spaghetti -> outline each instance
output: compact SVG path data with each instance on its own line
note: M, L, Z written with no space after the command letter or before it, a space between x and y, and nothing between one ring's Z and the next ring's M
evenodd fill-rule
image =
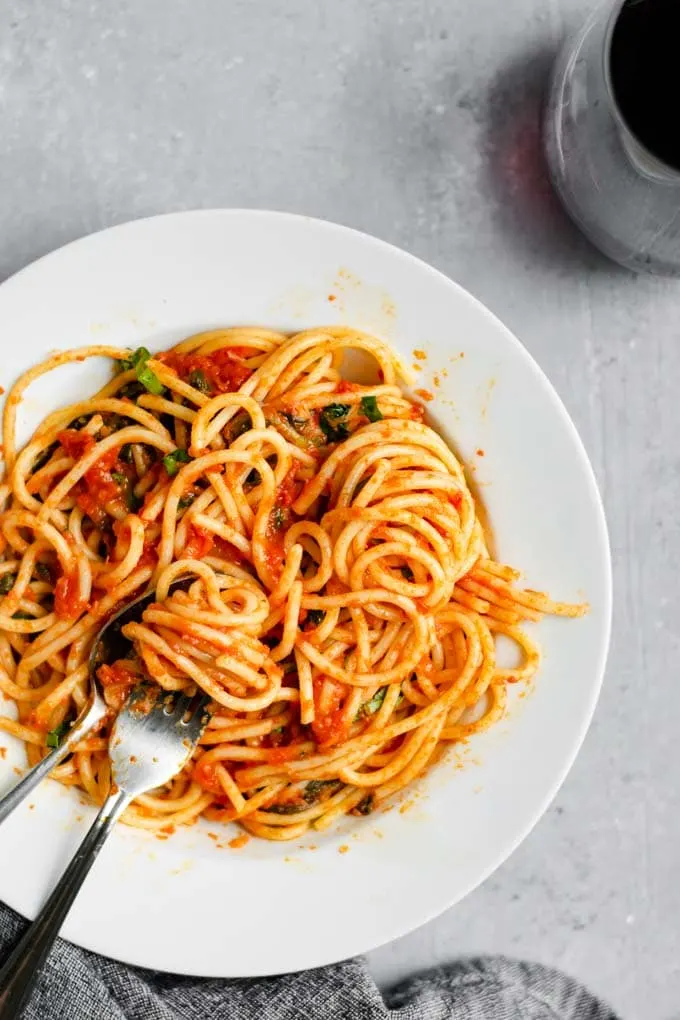
M124 632L131 643L130 657L99 667L98 677L111 717L78 745L51 775L102 802L110 783L107 728L133 686L146 676L167 691L200 687L213 699L213 715L190 764L168 786L138 798L124 816L128 823L166 833L200 817L238 822L252 835L278 840L298 838L310 828L324 830L345 813L367 814L422 775L446 747L492 725L503 713L508 685L534 676L540 651L519 625L547 613L578 617L587 607L553 602L543 594L517 588L518 572L491 559L461 464L400 387L399 360L382 341L355 330L333 327L287 336L261 328L225 329L199 334L160 354L97 346L56 354L24 375L7 396L3 423L6 475L0 489L0 690L17 705L17 718L0 717L0 727L25 742L31 765L62 740L89 697L88 654L98 630L117 609L151 587L156 599ZM64 364L101 356L116 360L118 372L95 396L49 415L21 451L14 438L17 407L29 383ZM370 357L377 369L375 384L350 383L342 375L344 355L351 350ZM503 634L519 647L521 663L512 669L497 666L494 643ZM189 587L172 583L189 575Z

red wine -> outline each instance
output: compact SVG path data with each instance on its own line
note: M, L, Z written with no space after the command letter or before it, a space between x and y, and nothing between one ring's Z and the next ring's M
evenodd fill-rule
M680 170L680 69L678 63L680 48L680 0L626 0L618 16L612 34L609 58L613 93L621 115L632 133L645 148L663 162Z

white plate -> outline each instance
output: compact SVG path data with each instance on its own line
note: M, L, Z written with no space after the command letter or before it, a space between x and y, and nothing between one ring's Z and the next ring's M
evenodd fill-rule
M313 219L266 212L217 210L176 214L130 223L78 241L40 260L0 287L1 383L4 387L53 349L98 343L163 348L198 329L249 322L292 331L323 323L346 323L379 333L412 363L414 348L426 352L417 384L437 394L431 408L436 424L470 463L489 512L502 559L524 569L527 583L565 599L588 598L592 608L587 618L574 621L546 619L539 627L546 660L528 696L514 689L507 718L429 774L418 796L386 813L350 819L338 830L286 845L253 840L240 850L227 847L236 831L221 830L219 844L207 834L219 826L199 825L164 840L119 826L93 869L64 927L65 937L89 949L138 965L194 975L251 976L310 968L357 954L410 931L464 896L495 869L530 831L559 787L584 737L600 688L609 636L611 588L606 526L595 480L580 440L558 397L523 347L496 318L460 287L415 258L366 235ZM74 793L48 781L0 830L0 897L27 917L34 917L94 814ZM91 390L110 375L110 365L94 363L67 368L30 391L20 410L23 436L52 408ZM8 758L0 763L0 790L15 782L12 766L23 763L21 750L7 738Z

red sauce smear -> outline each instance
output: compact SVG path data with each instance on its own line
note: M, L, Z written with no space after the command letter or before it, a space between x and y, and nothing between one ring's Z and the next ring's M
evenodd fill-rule
M72 573L64 573L56 582L54 594L54 611L58 618L67 620L74 619L81 615L88 607L87 601L81 597L79 590L79 583L77 571Z
M105 524L107 516L106 509L107 504L114 504L122 510L127 511L124 495L121 486L112 476L113 471L130 478L131 468L119 460L119 448L113 448L104 453L86 472L73 488L77 505L98 526ZM94 438L87 433L70 429L59 432L58 439L65 452L76 460L80 459L91 450L95 443Z
M205 763L199 759L193 770L193 778L204 790L224 799L225 793L215 771L215 764L211 762Z
M214 542L212 534L192 523L190 523L187 530L188 538L182 556L188 558L201 559L208 554L213 547Z
M125 662L117 661L112 664L102 664L97 671L98 680L104 689L105 699L108 705L118 710L122 707L130 691L139 681L139 677Z
M312 730L319 747L327 748L338 745L347 739L349 734L349 724L345 721L342 706L346 692L344 687L332 682L332 693L329 707L323 715L319 714L318 705L322 688L327 681L325 677L315 677L314 682L315 720L312 724Z
M211 387L213 394L237 391L250 376L253 370L247 365L245 359L254 355L256 351L246 347L224 347L206 355L192 353L184 354L171 351L157 355L156 359L175 371L180 378L187 381L192 372L201 372Z

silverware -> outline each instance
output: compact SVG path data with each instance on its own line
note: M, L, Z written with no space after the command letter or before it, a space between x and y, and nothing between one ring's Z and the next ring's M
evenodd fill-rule
M155 591L151 591L131 602L111 618L102 628L95 639L89 658L90 695L87 703L60 745L49 753L23 777L19 783L0 799L0 824L26 798L42 779L46 777L73 749L78 742L86 737L105 717L108 711L97 685L96 672L100 664L124 657L130 645L121 632L124 625L139 618L145 609L155 598ZM170 586L171 591L187 586L194 580L193 576L181 579Z
M0 1020L18 1017L37 980L40 969L83 882L115 823L134 798L171 780L187 763L209 719L208 709L209 697L202 693L191 696L165 692L156 687L144 684L134 689L113 727L109 744L112 772L111 792L102 806L90 830L36 920L29 926L0 971Z
M0 1020L18 1017L37 979L39 971L84 880L115 823L133 799L143 793L161 786L180 772L189 759L209 719L209 696L200 692L193 695L164 691L151 683L142 683L134 689L114 724L109 742L112 775L111 790L88 833L35 921L29 926L0 970ZM128 622L139 619L144 610L157 596L153 590L128 605L108 621L96 637L89 659L91 699L60 747L44 758L0 803L0 821L7 816L49 771L64 758L77 742L105 717L108 710L97 688L96 673L100 665L129 655L130 643L121 632ZM170 589L186 588L194 579L192 575L173 584Z

